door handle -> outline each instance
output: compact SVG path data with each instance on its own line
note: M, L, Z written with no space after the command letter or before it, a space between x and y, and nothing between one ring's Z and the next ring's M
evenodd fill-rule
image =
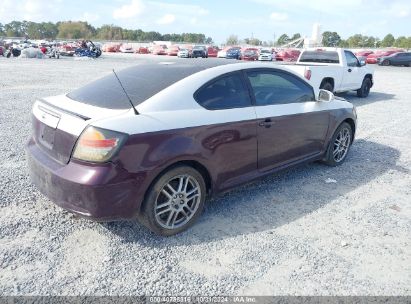
M266 118L264 121L259 123L260 128L261 127L270 128L273 123L274 125L274 123L270 118Z
M348 69L348 72L352 72L352 69Z

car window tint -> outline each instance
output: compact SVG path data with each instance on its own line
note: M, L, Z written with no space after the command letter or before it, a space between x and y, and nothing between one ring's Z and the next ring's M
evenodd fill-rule
M244 85L240 73L234 73L229 75L221 77L197 91L195 95L195 100L203 107L210 110L214 110L236 108L246 107L251 105L251 101L247 90Z
M302 57L298 60L301 62L307 62L328 63L333 63L338 64L339 62L339 57L337 52L333 51L304 51L301 56Z
M347 66L351 67L355 67L359 65L358 63L358 59L357 58L354 54L349 51L344 51L347 62Z
M141 64L116 72L123 86L131 100L134 106L136 106L173 84L193 74L206 69L208 65L213 66L221 64L210 61L206 61L195 65L187 63L163 64L153 63ZM94 106L112 109L130 109L130 103L127 96L113 73L112 72L105 76L69 93L68 97L82 103Z
M254 71L246 73L251 84L255 98L257 106L283 104L305 102L315 100L312 88L307 84L296 77L286 73L265 71Z

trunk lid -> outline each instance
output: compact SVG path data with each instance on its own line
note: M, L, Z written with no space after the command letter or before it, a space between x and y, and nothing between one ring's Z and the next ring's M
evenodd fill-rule
M130 110L117 110L102 108L81 103L71 99L64 95L37 100L34 105L32 111L33 137L37 144L50 156L59 162L64 164L68 163L78 138L86 126L93 122L104 118L122 114Z

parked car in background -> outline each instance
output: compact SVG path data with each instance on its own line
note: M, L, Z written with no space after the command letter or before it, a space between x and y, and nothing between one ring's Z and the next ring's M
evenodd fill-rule
M182 58L190 58L190 54L189 50L185 48L182 48L178 51L177 56L177 57Z
M258 59L260 61L272 61L273 59L272 50L270 49L261 49L260 52Z
M298 50L288 49L284 49L286 50L281 50L278 52L277 53L275 57L276 61L289 61L287 62L297 61L298 58L301 52Z
M366 63L371 64L377 64L379 60L379 58L388 56L395 53L399 52L399 50L380 50L382 51L378 51L367 56L366 61Z
M152 54L157 55L166 55L167 53L167 47L164 45L155 45L152 50Z
M146 47L140 47L136 49L136 53L141 54L148 54L150 53L148 48Z
M201 45L195 45L192 50L191 57L193 58L197 58L199 57L204 58L208 58L208 54L207 49L205 46Z
M120 48L120 44L110 43L108 44L104 44L102 49L104 53L105 52L119 52Z
M411 52L399 52L397 53L391 54L391 55L378 58L378 64L381 65L386 66L390 65L397 66L411 66Z
M217 57L219 49L217 48L219 47L209 47L207 48L208 56L209 57Z
M354 54L358 57L356 58L362 57L366 57L374 53L373 51L367 50L362 50L364 51L359 51Z
M251 63L229 64L223 61L209 60L202 64L188 65L180 62L170 65L155 63L140 64L117 72L118 77L112 73L67 94L37 100L32 108L33 131L26 146L28 166L32 181L39 190L59 206L80 216L97 220L138 219L155 233L167 236L181 232L191 226L202 213L206 197L211 197L244 183L293 166L311 161L322 161L329 166L337 166L345 161L356 133L356 113L353 104L337 98L330 92L322 91L316 96L310 84L285 66Z
M174 45L172 47L171 45L168 49L167 55L168 54L170 56L177 56L178 53L180 48L178 47L180 46Z
M227 50L225 58L230 59L240 59L241 57L241 48L239 47L233 47Z
M336 92L356 91L358 97L367 97L373 85L373 71L368 67L364 61L360 62L358 59L350 50L338 48L313 48L303 50L295 65L290 65L289 68L305 78L314 88L317 93L321 89Z
M131 44L122 44L119 49L120 52L123 53L134 53L134 50Z
M247 48L243 50L241 50L240 58L241 60L250 61L257 61L259 57L258 50L259 49L253 48Z
M220 58L226 58L226 55L227 51L231 49L232 48L234 47L231 46L227 46L222 49L223 50L218 51L217 57Z
M60 55L65 56L74 56L76 48L78 48L73 44L75 43L63 43L59 48Z

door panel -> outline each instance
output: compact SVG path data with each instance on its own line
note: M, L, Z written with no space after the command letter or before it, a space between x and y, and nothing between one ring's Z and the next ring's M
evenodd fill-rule
M362 84L363 76L361 68L359 64L358 60L352 52L346 51L344 52L347 65L347 66L343 68L343 85L342 87L346 90L352 90L360 88L361 84Z
M307 103L265 106L263 107L256 107L257 116L259 119L257 132L258 138L258 167L260 171L264 171L319 153L323 150L325 138L327 133L329 121L329 111L323 108L323 104L316 102L305 102Z
M328 107L330 103L316 102L313 89L310 85L295 75L274 69L256 69L246 73L254 100L257 119L258 157L258 171L264 171L322 152L326 135L328 129L329 115Z

